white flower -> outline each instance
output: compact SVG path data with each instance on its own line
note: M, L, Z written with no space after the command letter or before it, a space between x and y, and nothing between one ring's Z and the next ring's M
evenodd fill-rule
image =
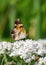
M46 65L46 57L42 58L40 58L38 64L36 65L44 65L42 64Z
M7 49L10 50L12 49L12 43L8 42L7 45Z
M4 49L0 50L0 54L4 54L4 50L2 50Z
M27 63L29 63L31 60L31 58L29 58L24 61Z
M0 43L0 50L3 48L2 43Z
M26 63L29 63L32 59L35 60L35 55L40 55L41 57L45 55L46 56L46 41L44 42L42 42L38 40L39 41L31 40L27 39L27 40L24 41L24 40L17 41L13 43L7 42L0 42L0 54L4 54L5 50L7 49L9 53L8 55L11 57L12 56L18 56L19 54L20 58L23 58ZM45 65L46 65L46 60L45 62L46 58L45 56L45 58L40 58L38 61L38 64L37 63L37 61L35 64L39 65L43 62Z
M43 56L44 54L44 53L43 49L39 49L38 51L38 55L39 55Z
M31 59L32 58L34 61L35 59L35 55L32 55Z
M17 54L16 49L15 51L11 52L11 54L9 54L10 57L18 55Z
M3 49L7 49L7 42L2 42Z

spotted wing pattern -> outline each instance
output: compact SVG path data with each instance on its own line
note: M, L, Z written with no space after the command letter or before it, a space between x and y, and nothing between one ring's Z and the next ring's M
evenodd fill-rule
M17 19L15 22L14 27L11 33L12 37L14 40L18 40L26 38L26 35L27 37L26 31L23 25L20 20L21 19Z

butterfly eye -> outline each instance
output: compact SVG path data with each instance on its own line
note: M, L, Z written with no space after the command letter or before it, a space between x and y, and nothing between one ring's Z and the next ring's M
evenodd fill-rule
M15 24L21 24L21 20L18 18L17 20L16 18Z

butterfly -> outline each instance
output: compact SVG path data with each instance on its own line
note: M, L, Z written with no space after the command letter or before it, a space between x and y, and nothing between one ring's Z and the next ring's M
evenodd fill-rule
M27 36L26 31L22 23L21 24L21 20L19 18L17 19L16 19L13 30L12 29L11 35L14 40L18 40L25 39Z

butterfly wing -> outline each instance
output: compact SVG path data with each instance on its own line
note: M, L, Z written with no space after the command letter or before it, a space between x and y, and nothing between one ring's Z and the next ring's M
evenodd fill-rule
M18 40L26 38L27 34L26 35L26 31L22 23L20 23L20 20L18 20L19 22L16 21L16 22L13 29L11 34L13 39L16 40Z

